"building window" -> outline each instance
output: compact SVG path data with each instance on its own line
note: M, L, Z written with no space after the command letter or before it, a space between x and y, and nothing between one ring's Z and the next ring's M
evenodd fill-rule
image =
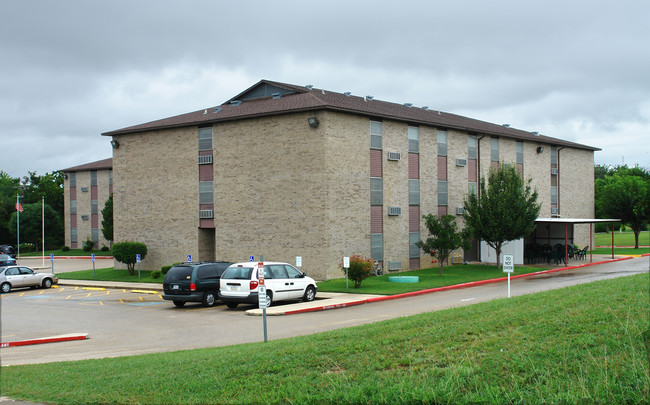
M552 186L551 189L551 204L556 204L558 203L558 199L557 186Z
M70 214L72 215L76 215L77 213L77 201L75 200L70 200Z
M499 139L497 138L491 138L491 161L494 162L498 162L499 160Z
M69 177L70 187L76 187L76 173L74 172L70 173L69 172Z
M409 126L408 129L408 151L411 153L419 153L419 127Z
M199 150L212 150L213 144L212 138L213 136L212 131L212 127L202 127L204 128L199 128L199 132L198 136L199 140Z
M200 188L199 203L201 204L213 204L214 200L213 181L202 181L198 183Z
M551 148L551 164L557 166L558 162L557 147L553 146Z
M98 243L99 241L99 235L98 228L92 228L91 231L91 241L94 243Z
M473 135L469 135L471 136L468 136L468 159L477 159L477 137Z
M91 200L91 214L98 214L98 201L96 200Z
M370 121L370 149L382 149L382 122L376 121Z
M469 182L468 185L468 192L470 195L473 194L477 194L477 182Z
M420 184L419 179L409 179L409 205L420 205Z
M412 258L419 258L420 256L420 250L418 246L416 245L417 243L420 239L420 233L418 232L410 232L409 235L409 257Z
M372 206L383 205L383 179L381 178L372 177L370 180L370 202Z
M437 133L438 156L447 156L447 132L442 130L438 130Z
M71 228L71 243L77 243L77 229L75 228Z
M517 141L516 146L516 163L519 164L523 164L524 162L524 146L523 141Z
M374 260L379 261L383 261L383 234L371 234L371 256Z
M447 181L438 181L438 205L444 205L444 206L448 205L448 192Z
M113 171L111 170L109 170L109 185L113 185Z
M97 186L97 171L91 171L90 174L90 185L93 186Z

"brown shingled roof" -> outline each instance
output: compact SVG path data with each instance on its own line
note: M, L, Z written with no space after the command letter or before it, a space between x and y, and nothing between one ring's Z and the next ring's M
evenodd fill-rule
M261 81L219 106L214 107L103 133L104 136L110 136L194 125L200 125L251 118L305 111L322 110L330 110L358 114L378 119L390 119L409 123L434 126L443 129L454 129L472 133L524 140L596 151L601 149L542 135L536 135L530 132L435 110L426 109L362 97L323 90L265 80ZM237 105L235 101L262 85L271 85L291 91L293 93L283 95L279 98L267 97L246 100Z
M109 159L105 159L93 162L72 167L65 169L59 170L65 172L69 172L88 171L93 170L112 169L112 158L107 158Z

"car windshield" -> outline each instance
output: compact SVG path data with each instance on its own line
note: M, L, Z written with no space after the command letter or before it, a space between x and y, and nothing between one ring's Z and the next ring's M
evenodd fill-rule
M173 266L168 272L165 277L164 282L175 282L183 280L190 280L193 268L194 267L188 266Z
M247 280L251 279L251 276L253 269L252 267L243 267L233 266L226 269L222 276L222 279L238 279Z

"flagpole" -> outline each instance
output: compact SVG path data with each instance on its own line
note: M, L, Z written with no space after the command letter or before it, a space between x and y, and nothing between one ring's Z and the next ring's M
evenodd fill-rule
M19 199L19 194L17 194L17 201L16 205L17 215L17 257L19 260L20 256L20 245L19 220L20 212L19 208L20 204Z
M45 239L44 230L45 229L44 222L44 196L42 196L42 250L43 254L42 258L43 262L42 261L42 266L45 267L44 264L45 259L44 252L45 249L44 248Z

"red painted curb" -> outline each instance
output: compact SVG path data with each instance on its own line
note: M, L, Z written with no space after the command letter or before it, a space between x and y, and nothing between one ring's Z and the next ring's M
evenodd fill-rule
M442 291L471 287L500 282L507 281L507 276L502 278L483 280L448 286L434 288L388 296L374 297L363 300L355 301L348 303L303 309L285 312L284 315L321 311L325 310L341 308L368 303L378 302L427 294ZM520 278L563 271L585 267L593 265L602 264L631 259L634 257L629 256L620 258L590 263L586 263L578 265L523 274L509 277L512 279Z
M4 342L0 344L1 348L8 347L21 346L39 344L59 342L68 341L80 340L84 340L88 338L88 334L79 334L77 335L73 335L59 336L27 340L10 342Z

